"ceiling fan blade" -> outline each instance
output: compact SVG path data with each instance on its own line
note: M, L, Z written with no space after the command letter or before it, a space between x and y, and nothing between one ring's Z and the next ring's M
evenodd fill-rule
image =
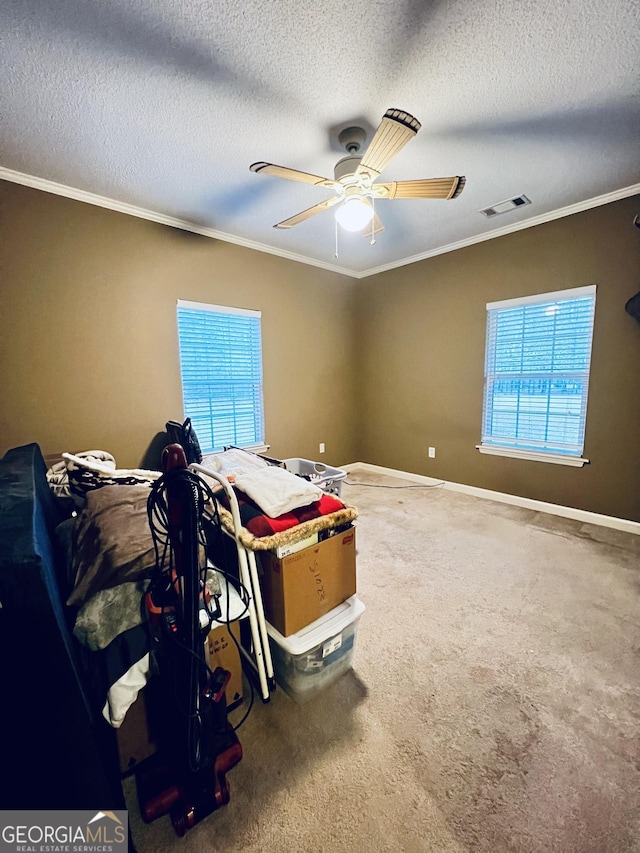
M450 177L382 183L375 183L371 189L376 198L402 198L449 199L457 198L465 187L466 179L463 175Z
M258 174L263 173L291 180L326 187L333 190L336 181L286 167L264 162L257 162L250 165L250 170Z
M357 177L369 177L372 181L379 175L390 161L420 129L421 125L417 119L408 113L397 109L389 109L383 117L356 171Z
M273 226L275 228L280 228L284 229L292 227L318 213L331 207L340 201L340 197L334 196L283 221Z
M360 232L363 236L368 237L374 236L384 230L384 226L377 214L374 211L374 216L372 221L373 225L370 223Z

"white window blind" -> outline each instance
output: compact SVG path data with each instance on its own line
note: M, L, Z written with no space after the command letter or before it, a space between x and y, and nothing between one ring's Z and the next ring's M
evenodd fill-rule
M185 416L190 418L203 452L221 450L226 446L245 447L264 444L263 382L262 371L261 312L178 300L177 315L184 410Z
M570 457L579 457L583 453L596 288L591 286L570 290L488 304L482 434L481 449L499 448L526 452L535 458L535 454Z

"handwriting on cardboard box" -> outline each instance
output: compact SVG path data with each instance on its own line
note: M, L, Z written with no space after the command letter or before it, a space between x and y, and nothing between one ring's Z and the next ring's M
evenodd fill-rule
M313 564L308 566L310 572L313 574L316 586L316 590L318 597L320 601L324 601L326 596L324 590L323 581L320 572L318 560L314 560Z

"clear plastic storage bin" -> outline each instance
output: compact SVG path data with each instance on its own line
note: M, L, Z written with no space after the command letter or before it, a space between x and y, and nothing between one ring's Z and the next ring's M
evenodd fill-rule
M341 496L342 482L348 474L345 470L334 468L323 463L301 458L288 458L283 461L287 470L295 474L305 477L324 491L339 497Z
M267 623L276 680L295 701L301 704L308 701L332 683L352 667L359 620L365 609L364 604L354 595L319 619L292 635L284 637L271 625Z

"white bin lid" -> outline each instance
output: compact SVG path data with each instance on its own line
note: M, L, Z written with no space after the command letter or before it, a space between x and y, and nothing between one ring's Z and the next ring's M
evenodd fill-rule
M268 634L286 651L293 656L301 655L339 633L359 618L365 610L365 606L355 594L323 616L303 628L295 634L284 637L268 621L266 625Z

